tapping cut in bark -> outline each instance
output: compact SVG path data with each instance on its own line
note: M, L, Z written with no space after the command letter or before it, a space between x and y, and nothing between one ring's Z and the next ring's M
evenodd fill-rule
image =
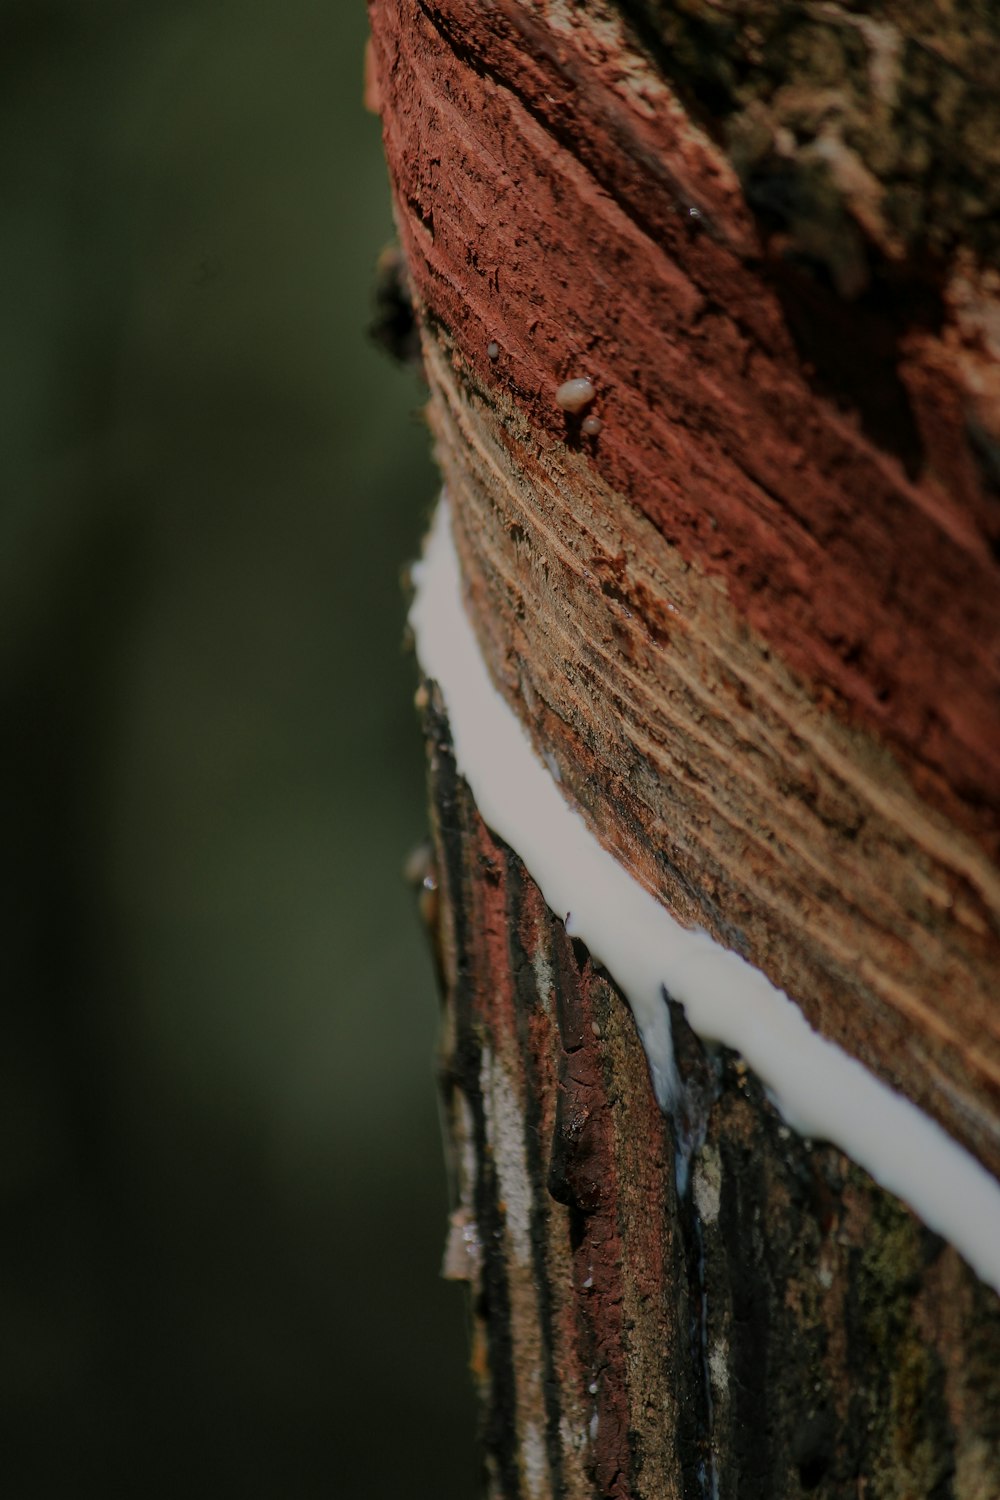
M1000 155L1000 21L980 7L739 0L370 0L373 75L430 395L428 414L452 509L470 619L493 680L600 841L678 918L746 958L799 1003L811 1024L935 1119L996 1177L1000 1167L1000 251L995 231ZM678 1122L659 1119L630 1023L611 986L540 907L529 876L480 824L451 768L439 705L430 723L447 977L449 1114L464 1187L457 1233L471 1232L492 1493L659 1495L991 1495L1000 1492L996 1296L838 1153L785 1136L752 1076L686 1042L699 1127L690 1138L690 1185L677 1191Z
M477 1251L451 1270L469 1283L489 1494L679 1500L710 1495L825 1495L974 1496L995 1494L1000 1480L1000 1301L948 1246L833 1147L809 1144L784 1125L739 1057L702 1047L675 1006L672 1018L683 1092L677 1111L664 1117L655 1102L628 1007L610 979L549 910L516 855L484 826L455 765L441 701L432 687L424 692L439 901L435 925L444 989L441 1082L458 1223Z
M1000 1169L1000 1014L995 998L1000 942L1000 568L988 542L989 493L956 412L1000 402L1000 350L989 331L1000 317L989 265L972 275L958 251L948 286L956 310L932 337L915 322L896 368L930 397L909 403L925 448L953 459L925 465L918 481L868 434L860 415L817 393L774 286L774 246L755 221L734 164L690 115L607 6L380 2L372 7L375 60L399 225L422 332L432 423L453 509L474 624L495 678L603 839L669 905L751 960L805 1007L811 1023L932 1113L995 1173ZM601 400L601 435L585 440L554 396L583 366ZM847 305L827 286L830 314Z

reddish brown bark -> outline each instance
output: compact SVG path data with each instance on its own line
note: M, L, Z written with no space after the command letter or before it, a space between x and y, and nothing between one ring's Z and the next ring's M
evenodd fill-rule
M474 624L494 677L604 842L678 914L744 954L801 1003L812 1023L933 1113L994 1171L1000 1170L1000 877L995 866L1000 784L1000 572L991 543L992 495L982 457L1000 433L1000 302L991 265L975 261L973 227L953 216L951 258L928 269L927 240L905 244L892 214L900 183L875 191L874 165L908 135L906 119L864 113L854 95L894 55L879 30L821 96L840 123L835 140L815 108L812 145L834 174L837 232L805 159L784 161L799 208L779 234L751 209L763 157L741 175L606 4L380 0L372 6L375 63L401 234L420 316L439 452L451 495ZM789 141L823 51L798 76L792 48L786 94L743 101L724 129ZM601 433L592 439L554 401L559 382L579 373L594 380ZM809 24L833 40L858 31L845 11L826 5Z
M973 400L954 345L963 339L948 306L960 293L943 285L879 285L859 304L797 271L761 233L730 164L647 73L632 94L621 49L589 34L586 14L557 30L519 0L378 1L373 11L387 153L397 195L399 225L415 288L429 318L444 325L471 377L506 394L536 428L561 441L568 427L552 396L561 379L584 373L596 383L604 428L588 458L615 491L630 497L684 556L723 578L736 609L835 710L887 740L920 786L996 853L1000 813L1000 570L985 527L989 498L968 426ZM486 348L495 339L502 357L491 363ZM843 400L816 399L828 387Z
M495 682L602 843L679 918L747 957L797 1000L812 1023L934 1116L1000 1174L1000 405L1000 17L964 0L851 8L832 0L372 0L372 94L381 110L399 229L431 393L428 413L451 504L471 623ZM472 1283L491 1495L894 1497L983 1500L1000 1493L1000 1304L949 1248L837 1152L790 1135L738 1058L705 1050L671 1010L685 1091L675 1118L661 1119L622 997L544 904L518 859L483 827L452 761L441 705L431 698L428 723L441 903L437 935L446 1001L444 1085L458 1194L446 1267ZM582 375L594 383L595 431L555 400L561 382Z

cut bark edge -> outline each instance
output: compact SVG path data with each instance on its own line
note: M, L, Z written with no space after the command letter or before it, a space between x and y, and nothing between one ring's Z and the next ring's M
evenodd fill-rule
M488 1495L583 1500L597 1494L631 1500L689 1500L714 1494L845 1496L863 1493L974 1497L1000 1490L1000 1301L945 1242L835 1147L807 1141L786 1127L746 1063L725 1047L704 1048L675 1003L668 1012L678 1073L673 1108L663 1115L655 1103L630 1011L614 982L551 910L515 852L483 823L456 759L440 686L427 682L421 692L430 770L438 905L431 925L444 989L441 1083L455 1205L452 1221L467 1249L457 1268L469 1285Z
M489 827L523 858L550 906L562 913L567 935L580 937L609 969L627 996L647 1053L655 1093L663 1109L677 1109L680 1090L668 1001L681 1001L692 1029L712 1042L721 1042L749 1061L787 1120L801 1135L829 1140L910 1205L931 1228L953 1244L988 1285L1000 1290L1000 1183L928 1115L810 1027L794 1002L747 962L703 933L687 930L600 845L537 756L522 725L493 685L463 607L461 579L445 502L441 502L422 562L413 571L418 590L409 616L421 669L442 691L461 770Z

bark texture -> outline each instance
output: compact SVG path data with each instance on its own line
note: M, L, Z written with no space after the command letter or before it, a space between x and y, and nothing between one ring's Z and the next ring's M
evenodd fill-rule
M784 1127L741 1060L725 1050L706 1052L674 1005L671 1017L684 1088L678 1113L664 1119L651 1095L643 1053L624 999L549 909L516 855L486 829L455 766L441 703L429 689L424 696L435 834L436 938L445 998L441 1076L456 1198L444 1270L470 1283L489 1495L499 1497L618 1497L631 1500L791 1500L796 1497L986 1500L1000 1493L1000 1304L948 1246L834 1148L808 1143Z
M428 413L449 495L471 621L493 678L599 839L679 918L746 957L799 1002L812 1024L935 1117L996 1175L1000 1172L1000 469L1000 11L963 3L847 5L828 0L372 0L371 93L381 112L400 236L431 394ZM484 829L454 769L439 705L428 699L439 882L438 940L446 998L445 1095L458 1192L446 1268L473 1283L491 1493L498 1495L949 1497L994 1500L1000 1493L1000 1305L950 1249L834 1150L789 1136L738 1057L704 1051L671 1008L686 1094L677 1119L660 1119L631 1021L613 984L566 935L513 855ZM573 376L594 383L586 414L562 411L555 392Z
M979 17L974 68L953 57L965 13L881 18L831 5L633 7L641 35L611 5L550 0L372 0L374 63L401 236L420 319L438 449L451 496L474 625L495 678L600 836L662 900L747 957L802 1003L812 1023L937 1117L995 1173L1000 1171L1000 873L1000 605L995 462L1000 454L1000 282L986 214L998 147L986 58L998 59L997 23ZM592 438L553 399L561 380L577 374L594 381L602 430ZM729 94L710 86L687 56L700 36L702 68L729 78ZM952 190L948 164L965 154L964 196ZM760 206L765 178L784 214Z

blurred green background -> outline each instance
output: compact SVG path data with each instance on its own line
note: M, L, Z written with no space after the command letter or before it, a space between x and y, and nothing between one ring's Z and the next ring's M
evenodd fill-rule
M435 488L416 377L390 365L367 339L375 257L392 232L377 122L362 112L363 0L0 0L0 328L3 342L0 525L4 861L0 1059L0 1484L4 1496L470 1497L478 1487L461 1292L437 1280L447 1206L431 1063L437 1014L429 963L400 865L424 832L422 752L411 705L416 671L402 648L401 565L415 552Z

